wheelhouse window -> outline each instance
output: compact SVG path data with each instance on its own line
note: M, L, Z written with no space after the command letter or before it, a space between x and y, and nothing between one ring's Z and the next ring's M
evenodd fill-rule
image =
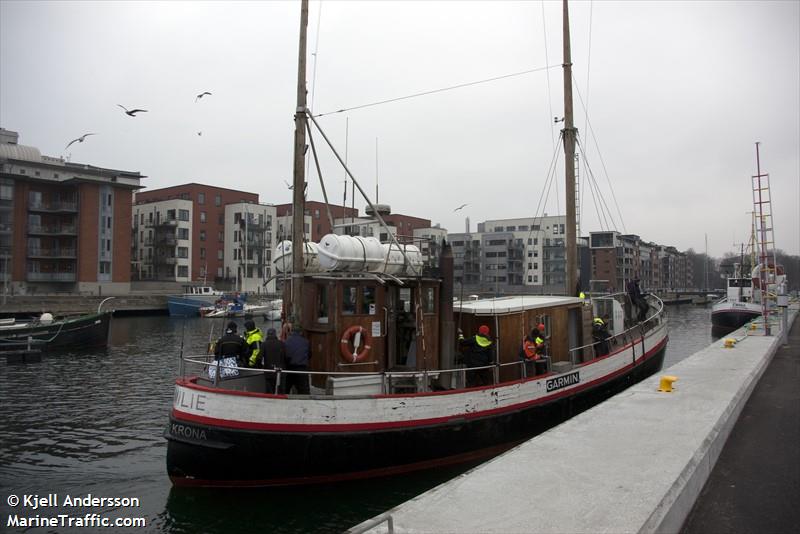
M357 285L347 284L342 287L343 292L342 305L342 315L352 315L357 313Z
M362 313L371 315L375 313L376 291L375 286L362 286Z
M435 287L429 287L424 290L424 309L424 313L429 314L435 313Z
M316 321L319 323L328 323L329 319L329 300L328 295L329 289L327 285L317 284L316 291L317 289L316 308Z

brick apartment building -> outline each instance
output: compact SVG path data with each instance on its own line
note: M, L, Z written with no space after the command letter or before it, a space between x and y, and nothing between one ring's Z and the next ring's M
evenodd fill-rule
M218 282L225 278L225 209L227 205L238 203L258 204L259 194L196 183L189 183L164 188L141 191L136 194L134 211L140 210L138 224L142 224L142 211L146 211L147 204L181 200L191 202L189 226L189 272L188 279L192 282ZM134 245L140 247L144 244L140 241ZM167 280L176 280L173 276ZM142 256L147 257L146 251Z
M19 294L63 293L124 294L130 291L131 209L133 191L140 188L140 173L96 167L91 165L68 162L61 158L43 156L37 148L18 144L19 133L0 128L0 276L11 292Z

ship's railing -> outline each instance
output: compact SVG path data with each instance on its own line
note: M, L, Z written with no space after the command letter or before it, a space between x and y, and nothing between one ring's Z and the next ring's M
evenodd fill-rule
M208 378L208 368L217 364L218 370L224 367L215 360L212 354L181 357L181 377L194 376L214 387L225 389L241 389L236 382L258 376L259 385L252 382L247 386L267 393L280 394L288 375L306 375L310 380L317 375L335 379L349 377L375 378L370 384L380 387L380 392L384 394L402 391L424 392L431 391L431 381L443 377L456 375L458 384L466 384L468 376L480 376L484 386L499 384L502 369L518 369L512 381L535 376L543 376L554 373L550 358L546 356L537 362L520 360L503 363L498 362L483 366L473 367L460 366L451 368L423 370L345 371L308 371L281 369L265 369L246 367L235 367L239 372L239 376L219 379L220 374L216 371L214 380ZM664 319L664 304L659 298L652 294L648 297L649 309L647 318L622 332L607 338L610 353L614 353L614 348L642 341L647 332L661 324ZM570 349L570 358L565 363L570 367L589 361L579 356L590 355L592 359L602 356L597 354L598 342ZM274 390L267 392L264 376L269 373L275 375ZM191 372L187 372L187 365L191 367Z
M612 335L604 340L609 351L605 354L598 354L598 349L602 346L603 341L596 341L592 343L570 349L570 356L569 360L573 366L584 362L580 360L586 361L612 353L614 347L625 346L643 339L647 331L651 330L661 324L665 317L665 310L663 301L657 296L651 293L645 297L649 305L647 317L643 320L615 335ZM617 293L603 298L622 300L628 298L625 293ZM589 355L588 360L584 355Z
M236 381L258 377L265 386L264 375L275 374L274 390L269 392L262 388L262 392L277 394L281 393L287 375L305 375L309 377L320 376L335 378L353 377L374 378L373 384L380 386L380 392L384 394L401 391L426 392L432 390L430 382L442 376L453 374L459 377L459 384L465 384L468 373L477 373L489 371L492 376L491 384L481 384L485 386L500 383L500 373L502 368L519 368L515 381L535 375L535 367L532 362L518 361L492 364L476 367L465 367L461 366L453 368L423 370L367 372L351 371L307 371L283 369L266 369L247 367L226 367L214 359L213 355L185 356L181 360L180 374L183 378L195 377L212 387L218 387L222 389L240 389ZM549 358L542 358L538 375L543 376L551 373ZM221 378L218 371L225 368L238 370L239 376ZM209 378L208 369L212 366L218 366L214 379ZM254 391L248 387L247 391Z

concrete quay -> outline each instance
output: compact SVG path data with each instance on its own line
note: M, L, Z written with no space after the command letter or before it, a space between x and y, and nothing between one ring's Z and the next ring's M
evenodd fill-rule
M396 533L600 533L679 532L687 522L687 532L732 532L783 531L751 517L749 529L725 530L719 515L702 519L692 531L694 520L686 522L733 429L745 405L783 342L779 322L772 324L772 336L765 337L762 330L738 330L726 337L738 340L733 348L725 348L721 339L679 363L553 429L464 474L351 529L351 532L388 532L388 517ZM753 488L740 498L763 502L756 496L772 473L749 470ZM800 381L797 373L777 376L786 392L797 391ZM677 376L673 393L657 392L659 378L666 374ZM761 430L766 441L782 441L774 425ZM785 490L797 492L796 473L784 474ZM798 369L796 344L784 350L795 362L793 369ZM793 451L796 459L797 441L792 441L775 450ZM789 325L794 324L798 313L796 305L789 311ZM720 490L709 489L712 501L721 499ZM751 458L733 458L732 462L746 464ZM797 421L798 406L787 407ZM773 458L773 466L780 466L780 458Z
M83 314L96 312L101 302L108 297L65 294L25 296L16 295L7 297L4 304L0 308L0 314L5 316L12 315L37 315L48 312L58 316ZM116 314L154 314L167 313L167 294L129 294L116 296L103 305L103 310L113 309Z

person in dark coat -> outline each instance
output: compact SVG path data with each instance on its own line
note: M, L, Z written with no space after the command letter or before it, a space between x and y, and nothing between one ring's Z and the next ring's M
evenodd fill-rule
M273 328L269 328L266 333L266 337L261 346L261 350L257 364L261 369L287 369L287 357L286 348L284 342L278 339L276 330ZM277 373L265 373L266 389L266 393L283 393L283 387L279 384L276 392ZM285 374L282 381L285 382Z
M494 349L493 342L489 339L490 331L488 325L480 325L477 335L465 339L461 333L459 333L459 344L464 363L468 368L486 366L491 365L494 361ZM491 368L466 372L466 387L476 387L492 384Z
M629 297L631 301L632 309L631 315L633 316L634 312L638 310L636 321L641 322L646 319L647 313L649 307L641 292L639 285L639 279L638 277L628 282L627 291Z
M300 327L295 325L285 343L287 362L287 369L291 371L308 371L311 354L309 341L303 335ZM286 393L291 393L292 386L294 386L298 394L310 394L309 375L305 374L287 373L286 377L285 388Z
M215 360L218 361L231 356L236 357L237 361L239 367L247 367L246 357L247 351L247 346L244 339L237 334L237 325L234 321L230 321L227 326L224 335L215 343Z

